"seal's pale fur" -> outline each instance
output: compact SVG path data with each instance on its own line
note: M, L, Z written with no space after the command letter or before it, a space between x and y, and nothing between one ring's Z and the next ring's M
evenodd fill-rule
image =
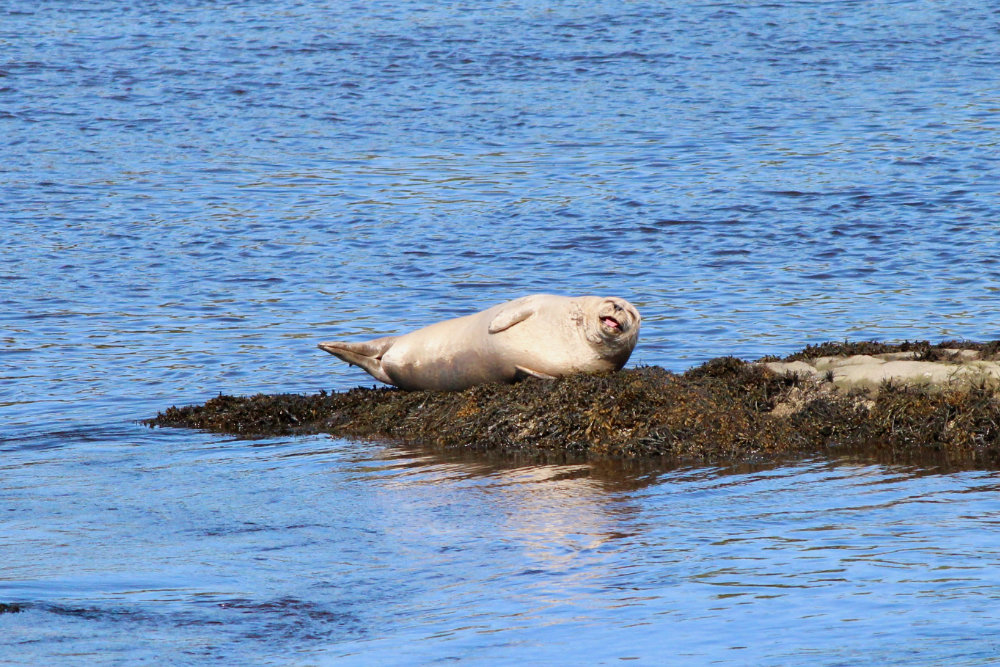
M512 382L523 376L554 378L570 374L618 370L626 363L637 341L641 318L635 307L622 298L589 296L579 297L536 294L499 304L479 313L440 322L401 336L386 337L364 342L327 342L318 344L320 348L351 364L359 366L380 381L410 390L459 390L489 382Z

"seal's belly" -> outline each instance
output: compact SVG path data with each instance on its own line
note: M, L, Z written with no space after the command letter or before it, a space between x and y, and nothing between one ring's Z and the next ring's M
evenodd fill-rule
M404 389L425 389L449 391L464 389L478 384L513 381L516 373L516 362L499 353L489 335L482 317L478 315L431 326L401 337L382 357L382 367L396 385Z
M422 359L416 362L396 359L383 363L386 372L396 385L404 389L424 389L444 391L458 391L476 385L497 382L512 382L517 371L513 364L501 363L474 353L449 355L436 360Z
M464 347L442 350L436 354L425 351L416 354L413 350L390 350L382 359L383 368L396 385L404 389L426 389L446 391L460 390L479 384L494 382L512 382L516 373L516 364L497 356L472 347Z
M582 349L579 341L555 341L550 331L529 332L526 327L514 333L489 334L485 326L476 327L473 321L467 327L434 330L430 328L401 337L382 357L382 366L395 385L405 389L426 389L448 391L461 390L475 385L495 382L512 383L519 375L519 367L555 377L581 372L611 370L610 366L593 355L589 349Z

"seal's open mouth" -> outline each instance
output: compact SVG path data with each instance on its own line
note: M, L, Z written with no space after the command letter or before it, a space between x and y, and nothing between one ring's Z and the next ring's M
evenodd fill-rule
M621 331L622 327L618 320L610 316L602 316L601 321L604 326L614 331Z

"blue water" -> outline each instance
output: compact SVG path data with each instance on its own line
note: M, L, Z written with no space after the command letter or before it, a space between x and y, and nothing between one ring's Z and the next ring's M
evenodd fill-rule
M824 340L1000 339L1000 10L981 2L560 3L162 2L141 4L9 0L0 9L0 598L27 610L0 616L0 661L5 664L192 663L276 664L480 662L789 664L983 664L1000 659L998 476L814 460L772 469L666 469L618 464L550 466L319 437L247 441L195 432L145 429L134 422L167 407L228 393L340 391L372 380L314 348L316 341L396 333L531 292L623 295L644 313L642 335L631 362L682 370L715 356L781 354Z

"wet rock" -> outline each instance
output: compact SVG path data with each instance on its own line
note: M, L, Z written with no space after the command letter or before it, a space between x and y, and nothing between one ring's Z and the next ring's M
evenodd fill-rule
M982 468L1000 468L1000 400L990 372L958 381L952 367L997 363L1000 343L893 344L871 343L825 343L784 359L749 363L730 357L717 359L678 375L657 367L644 367L607 374L574 376L552 381L529 379L514 385L485 385L458 392L408 392L387 388L307 395L220 396L200 406L172 407L147 422L150 426L180 426L251 436L311 433L432 443L448 448L626 458L658 457L697 463L770 460L785 456L824 453L898 462L924 462ZM892 374L867 377L871 382L841 382L851 366L886 369L903 367L923 372L925 367L911 364L948 365L950 371L911 384Z
M915 351L843 356L827 356L789 361L763 362L766 367L777 373L789 373L821 381L830 381L841 391L860 389L876 392L885 382L923 386L931 389L976 385L1000 386L1000 361L984 359L980 350L942 349L932 362Z

